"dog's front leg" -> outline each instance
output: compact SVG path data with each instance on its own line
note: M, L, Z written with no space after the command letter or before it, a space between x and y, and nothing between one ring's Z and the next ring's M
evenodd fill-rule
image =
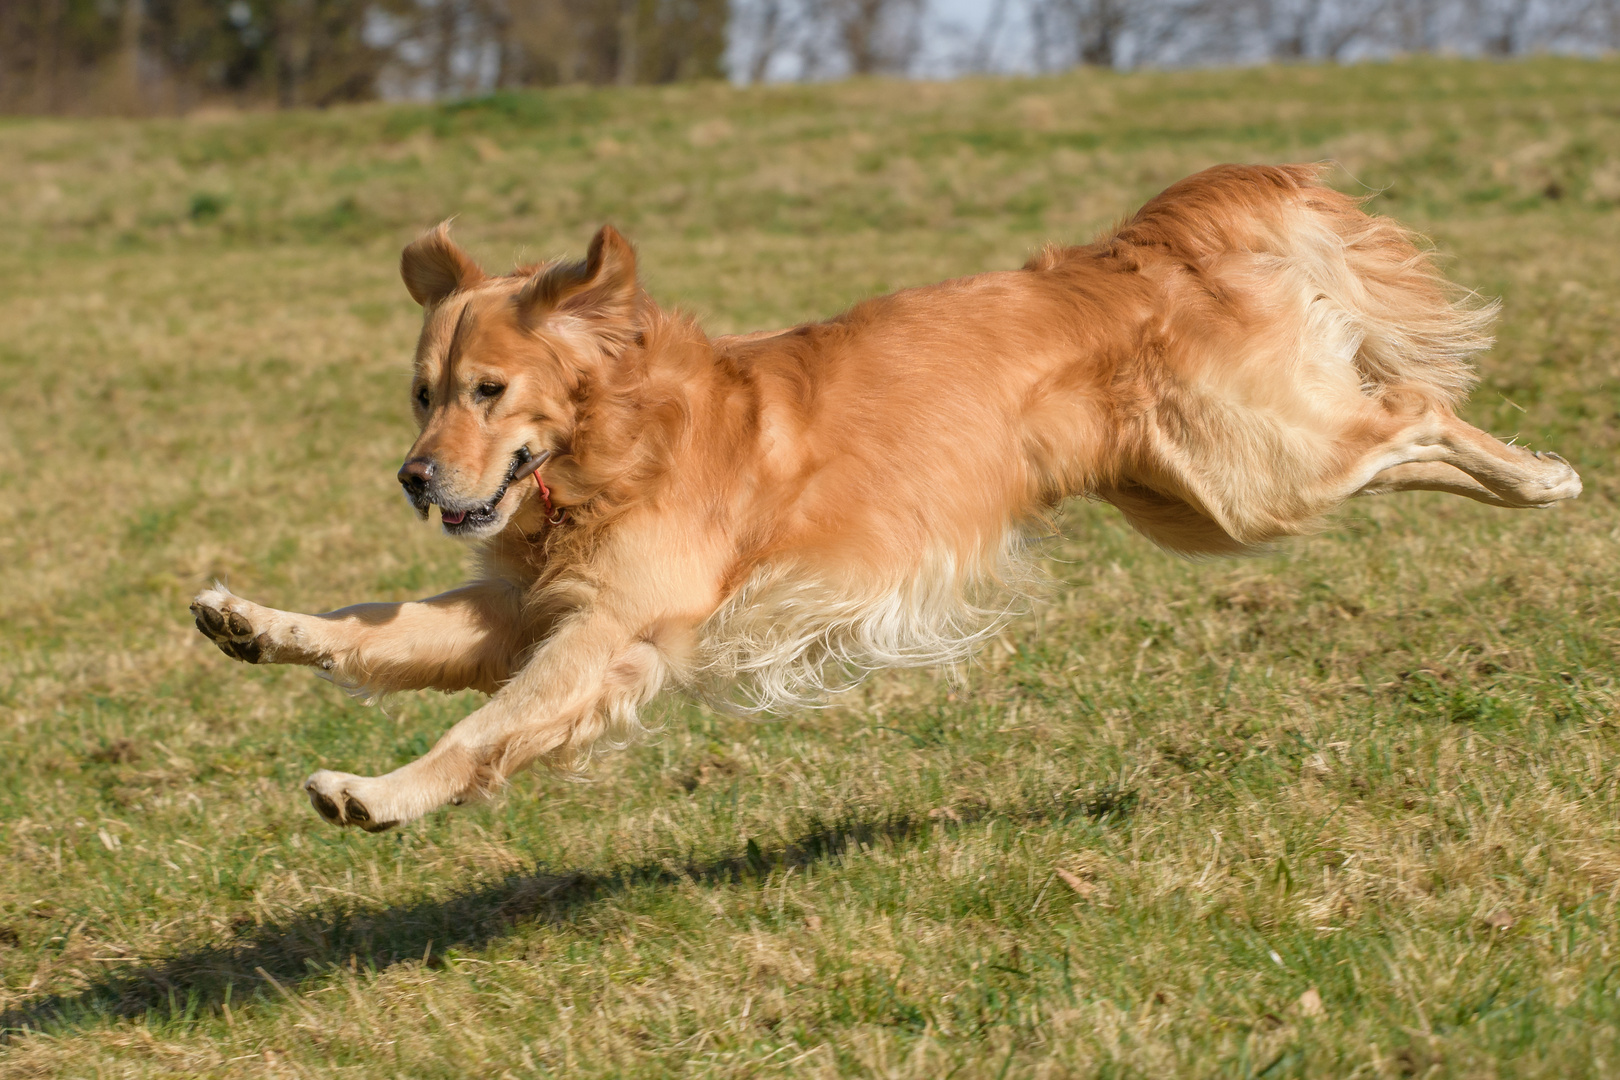
M322 770L312 775L304 785L314 806L330 822L378 831L419 817L447 803L462 803L493 793L505 779L539 758L560 765L580 764L611 724L632 722L635 710L658 692L668 672L666 646L685 639L678 620L631 618L598 602L565 617L527 665L484 706L458 723L423 757L379 778Z
M319 668L341 685L373 695L412 689L458 690L472 688L491 693L508 678L533 637L524 620L519 588L503 580L482 580L419 602L360 604L318 616L275 610L243 599L218 586L200 593L190 606L199 630L229 656L252 663L297 664Z

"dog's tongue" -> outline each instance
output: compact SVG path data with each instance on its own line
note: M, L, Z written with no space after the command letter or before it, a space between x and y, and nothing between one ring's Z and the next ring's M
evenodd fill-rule
M452 513L445 511L441 510L441 519L444 524L451 525L456 525L461 523L465 519L467 511L463 511Z

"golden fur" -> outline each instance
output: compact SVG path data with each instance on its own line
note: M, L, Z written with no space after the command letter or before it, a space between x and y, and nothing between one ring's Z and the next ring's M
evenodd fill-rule
M1067 497L1108 500L1153 542L1187 555L1236 554L1309 529L1350 496L1416 488L1448 491L1502 506L1543 506L1579 494L1579 479L1560 458L1505 445L1455 418L1493 312L1445 283L1405 230L1319 183L1318 168L1221 166L1179 182L1091 246L1046 248L1019 271L989 273L871 299L830 320L778 332L713 339L641 294L631 247L610 227L599 232L586 259L489 277L439 228L406 248L401 274L425 313L412 391L421 430L400 477L419 512L438 505L447 529L482 542L482 579L414 604L366 604L316 617L271 610L213 588L193 604L200 629L234 657L315 666L358 693L475 687L494 695L419 760L380 778L318 771L305 787L327 819L377 830L489 791L533 760L578 769L595 749L634 737L639 707L672 685L761 710L810 699L877 666L958 661L1008 614L1022 578L1023 537Z

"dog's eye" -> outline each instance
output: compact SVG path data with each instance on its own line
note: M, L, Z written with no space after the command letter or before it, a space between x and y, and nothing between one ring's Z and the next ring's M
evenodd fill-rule
M506 386L496 383L490 382L486 382L479 385L476 389L476 393L479 398L485 400L496 398L504 392Z
M415 394L415 401L424 410L428 409L430 404L430 398L428 388L424 386L418 388Z

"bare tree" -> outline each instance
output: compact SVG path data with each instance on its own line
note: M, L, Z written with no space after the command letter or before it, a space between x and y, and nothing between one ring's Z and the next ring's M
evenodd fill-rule
M825 0L820 6L820 13L850 72L857 75L906 73L915 59L920 43L921 18L924 8L924 0Z
M1255 0L1255 17L1267 57L1285 61L1319 58L1342 60L1354 45L1374 46L1384 38L1391 9L1397 11L1404 6L1432 12L1438 0Z
M1175 63L1179 57L1226 57L1233 54L1238 19L1243 9L1242 0L1027 0L1027 16L1035 39L1034 66L1041 71L1077 65L1117 68L1146 63Z
M637 65L637 14L635 0L621 0L616 25L617 37L616 82L623 87L636 83Z
M144 95L141 66L141 46L143 33L144 11L143 0L124 0L120 13L119 55L118 62L120 70L116 81L120 84L120 91L127 96L128 111L140 112Z
M1480 29L1482 46L1488 55L1509 56L1518 52L1526 45L1526 34L1535 0L1473 0L1471 13Z
M591 62L593 24L581 19L566 0L508 0L505 9L506 18L499 86L513 86L531 84L566 84L591 80L597 75Z
M34 67L34 88L35 108L42 112L54 111L57 93L58 72L63 32L63 0L39 0Z
M1391 0L1396 45L1401 51L1414 53L1436 51L1440 45L1439 6L1431 0Z
M737 73L745 82L758 83L765 81L779 62L785 58L796 55L799 50L799 38L804 20L803 5L792 0L738 0L731 4L731 20L728 27L728 35L736 52Z
M0 0L0 109L33 111L183 109L205 100L272 101L283 106L318 105L373 96L385 71L392 91L452 96L529 84L657 82L719 76L729 35L734 76L747 79L917 73L926 58L929 73L1005 67L1006 42L1026 42L1023 63L1043 71L1075 66L1179 65L1252 59L1310 60L1446 48L1507 56L1537 49L1583 51L1620 45L1620 0L984 0L972 26L927 0ZM383 23L393 28L385 41L373 32Z
M997 41L1003 29L1007 14L1008 0L995 0L985 23L973 46L969 61L969 71L988 71L991 66Z
M1127 0L1067 0L1074 20L1078 57L1081 64L1090 66L1115 67L1120 64L1122 41L1132 7Z
M1285 61L1303 59L1311 54L1311 45L1315 28L1321 17L1321 10L1325 5L1324 0L1258 0L1258 23L1267 43L1267 55Z
M1133 3L1129 0L1029 0L1029 18L1036 37L1036 67L1044 69L1066 67L1072 64L1111 67L1120 65L1123 38L1134 16L1138 18L1151 3Z
M1542 22L1536 29L1536 38L1529 44L1533 47L1555 47L1577 43L1587 47L1592 46L1614 48L1620 45L1620 0L1565 0L1549 4Z

